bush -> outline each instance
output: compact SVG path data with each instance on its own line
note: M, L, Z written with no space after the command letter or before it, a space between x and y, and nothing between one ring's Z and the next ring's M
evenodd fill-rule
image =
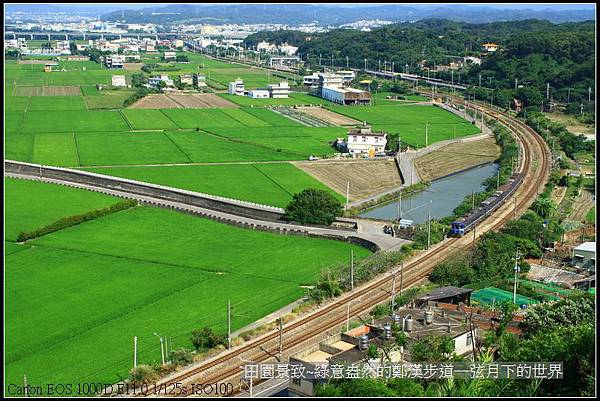
M339 201L328 192L318 189L307 189L294 195L292 201L286 206L284 218L285 220L298 222L302 224L307 224L330 225L334 222L336 217L341 216L343 210Z
M193 331L190 339L195 349L202 351L208 350L214 348L219 345L227 343L225 336L219 335L215 333L210 327L205 327L201 329L197 329Z
M150 383L154 381L158 378L158 375L153 367L148 365L139 365L131 369L129 373L129 379L134 385L138 385L144 383Z
M20 232L17 237L17 242L23 242L32 239L69 227L91 220L98 218L130 208L137 205L137 200L125 200L104 208L94 210L83 214L70 216L62 218L48 225L41 227L30 232Z
M170 358L173 364L178 365L185 365L190 364L193 360L193 355L191 351L182 348L182 349L171 351Z

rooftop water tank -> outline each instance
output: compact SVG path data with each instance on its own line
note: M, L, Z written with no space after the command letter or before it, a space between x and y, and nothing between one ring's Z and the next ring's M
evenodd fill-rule
M407 315L404 321L404 331L408 332L412 332L413 326L413 320L411 315Z
M431 325L433 322L433 311L429 310L428 309L425 313L425 324L427 325Z
M359 342L358 347L359 345L359 350L363 351L367 350L368 346L368 341L369 337L365 334L364 334L359 337Z

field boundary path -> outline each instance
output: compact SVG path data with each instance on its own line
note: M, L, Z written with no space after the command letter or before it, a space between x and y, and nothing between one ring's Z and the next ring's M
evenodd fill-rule
M356 226L355 230L351 228L321 227L300 225L285 222L281 220L284 210L280 208L205 194L117 177L74 170L5 160L5 177L34 180L75 187L125 198L135 199L142 203L174 210L216 220L220 222L245 228L273 232L284 235L299 235L344 241L357 244L373 251L382 250L396 250L410 241L392 237L373 227L364 228L366 223L358 224L355 220L339 219L339 223Z

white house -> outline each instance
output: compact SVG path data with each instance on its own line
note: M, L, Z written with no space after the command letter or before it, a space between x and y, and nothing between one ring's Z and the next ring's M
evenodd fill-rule
M572 264L573 266L590 270L591 272L595 272L595 264L596 242L584 242L578 246L573 249L572 258Z
M161 76L151 77L148 80L148 85L153 88L157 88L159 83L161 81L165 83L166 87L173 87L174 83L172 79L170 79L168 75L159 75Z
M346 88L330 86L322 86L320 94L322 98L333 102L339 104L370 104L371 98L370 93L365 91L349 87Z
M262 99L269 98L270 94L269 90L263 89L255 89L248 92L248 96L255 99Z
M165 60L172 59L176 59L176 52L172 51L168 51L164 53L164 58Z
M106 56L105 60L105 64L107 68L114 69L123 69L123 64L125 61L125 57L121 55L112 55L110 56Z
M258 51L264 51L269 52L274 51L276 50L276 46L265 41L263 41L258 43L257 48Z
M378 153L385 152L385 148L387 141L387 134L382 132L373 132L370 127L364 125L363 127L350 129L348 133L348 138L347 145L349 153L354 156L359 155L367 155L371 157Z
M127 86L125 76L121 75L113 75L112 78L111 85L114 87L125 87Z
M295 54L297 52L298 48L298 47L293 46L286 43L281 44L278 49L281 53L287 54L285 55L291 56Z
M278 84L269 84L268 86L268 90L273 98L287 98L289 97L290 89L289 85L287 81L283 81Z
M232 82L229 82L228 89L228 94L240 96L243 96L245 91L244 86L243 79L239 78Z
M499 47L497 44L493 43L485 43L483 44L482 45L482 50L486 52L495 52L498 48Z
M199 88L206 88L207 86L206 80L206 76L202 74L194 74L194 86L196 86Z

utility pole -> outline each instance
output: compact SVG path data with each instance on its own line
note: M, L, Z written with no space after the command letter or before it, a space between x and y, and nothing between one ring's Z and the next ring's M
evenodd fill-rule
M430 229L431 231L431 208L432 200L430 200L430 205L428 213L428 225L427 244L427 249L431 248L430 247L431 237L430 233L431 235Z
M349 186L350 184L348 180L347 184L346 199L346 208L348 208L349 204Z
M570 94L571 88L568 88L568 92L567 103L570 103Z
M500 178L500 169L498 170L497 179L497 190L499 190Z
M428 123L426 123L425 136L425 142L427 148L428 145Z
M549 91L550 87L549 83L547 83L546 88L546 100L549 100Z
M350 276L351 290L355 289L354 288L354 264L353 251L351 248L351 261Z
M134 368L137 367L137 344L138 340L137 336L134 336Z
M227 303L227 331L228 349L231 349L231 309L230 300L228 300Z
M366 72L367 68L367 58L365 58L364 61L364 69Z
M519 79L515 78L515 91L518 87L518 80Z
M591 102L591 91L592 93L591 87L588 87L588 102Z
M475 207L475 194L473 189L472 191L472 209L476 208Z
M482 78L481 74L479 74L479 87L481 87L481 82Z
M23 385L24 392L24 396L26 397L29 397L29 390L27 381L27 377L25 373L23 376L24 387Z
M517 196L515 196L514 199L514 220L518 219L517 218Z
M398 206L398 219L399 221L402 220L402 192L400 189L399 193Z
M161 351L161 355L162 363L164 366L165 362L164 347L163 341L163 337L158 334L159 333L154 332L154 335L158 337L159 337L160 341Z
M349 58L350 57L346 56L346 68L349 68Z
M473 229L473 245L475 244L476 234L476 224L474 224Z
M513 295L513 303L516 304L516 300L517 282L517 275L520 270L518 264L519 254L519 250L517 247L515 258L514 276Z

